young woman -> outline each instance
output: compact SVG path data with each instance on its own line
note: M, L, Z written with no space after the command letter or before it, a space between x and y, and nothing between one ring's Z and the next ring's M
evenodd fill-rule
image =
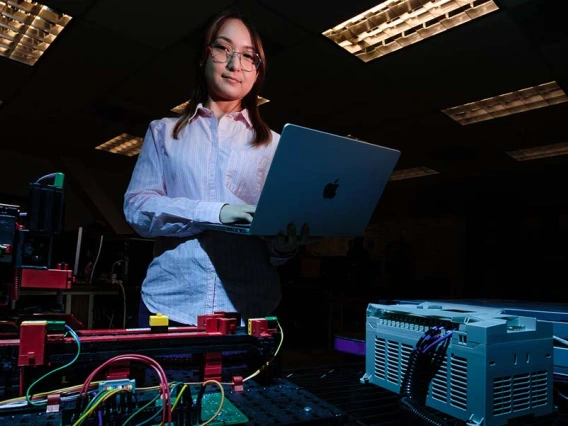
M266 62L260 36L244 17L232 12L224 12L215 18L206 30L203 47L196 71L197 79L191 99L184 113L177 119L167 118L154 121L150 124L125 197L124 212L127 220L135 231L145 237L156 238L155 253L142 286L142 300L140 305L139 326L148 326L148 317L152 312L167 315L174 324L196 324L198 315L220 311L239 312L244 319L269 315L280 302L280 283L276 267L294 255L299 245L307 241L307 231L296 237L294 226L286 238L265 240L254 237L202 230L193 222L229 223L242 220L250 222L280 137L260 117L256 101L266 73Z

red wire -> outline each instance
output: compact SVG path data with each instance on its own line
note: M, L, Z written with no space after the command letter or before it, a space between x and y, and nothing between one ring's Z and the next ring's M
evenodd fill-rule
M114 362L122 360L131 360L140 361L149 365L154 368L160 378L160 386L162 394L164 398L164 404L166 408L162 417L162 422L166 423L166 411L168 415L167 419L169 425L171 421L171 404L169 396L169 386L166 375L160 365L153 359L143 355L133 354L125 354L112 358L101 365L90 374L83 386L80 395L87 394L88 389L91 382L98 372L105 367Z
M157 373L160 378L160 387L164 400L165 409L162 416L162 423L170 425L171 421L171 403L169 389L169 385L166 374L158 362L151 358L140 354L124 354L112 358L108 360L95 369L88 377L84 383L79 394L79 397L87 396L90 384L97 373L107 366L117 361L128 360L138 361L150 365Z

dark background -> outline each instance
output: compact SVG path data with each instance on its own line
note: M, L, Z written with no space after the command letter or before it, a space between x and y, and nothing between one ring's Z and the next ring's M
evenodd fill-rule
M362 0L338 3L319 1L223 1L191 2L183 0L43 0L46 5L73 17L68 27L33 67L0 57L0 158L3 174L0 184L1 202L25 202L28 183L49 172L60 171L66 174L66 229L72 231L82 225L91 231L91 245L96 247L98 234L125 241L134 236L122 216L122 199L136 159L97 151L94 147L122 133L143 136L149 121L171 114L170 109L186 100L190 94L198 35L209 18L227 6L235 6L249 16L260 32L266 45L268 73L262 96L271 100L260 111L275 132L291 122L399 149L403 152L396 170L428 166L440 174L389 183L364 240L370 258L363 265L345 256L352 239L327 239L309 248L283 269L285 299L281 309L289 313L295 303L303 306L294 316L326 315L333 329L357 328L366 303L389 297L417 298L472 297L563 302L566 279L568 221L566 156L523 162L513 160L506 151L566 141L567 103L462 127L442 113L442 109L552 81L568 89L568 26L564 23L568 3L560 0L496 0L500 10L366 64L324 38L322 32L375 5L375 1ZM123 244L105 246L105 271L123 254ZM143 272L149 246L132 255L130 263ZM351 308L357 320L347 322Z

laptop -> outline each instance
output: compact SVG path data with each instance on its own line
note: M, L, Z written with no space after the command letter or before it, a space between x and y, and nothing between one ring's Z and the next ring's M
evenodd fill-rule
M310 236L318 237L340 236L353 237L363 235L400 156L400 151L292 124L286 124L281 132L280 140L267 176L252 222L245 224L229 224L195 223L204 229L258 236L276 236L281 232L286 234L288 223L295 223L299 235L303 224L309 224Z

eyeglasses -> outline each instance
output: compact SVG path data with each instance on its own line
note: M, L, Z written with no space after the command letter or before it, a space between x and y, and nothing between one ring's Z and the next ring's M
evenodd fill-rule
M221 42L215 42L209 45L211 52L211 56L214 61L221 63L227 63L235 55L239 57L240 63L243 71L249 72L258 69L262 61L259 55L254 52L236 52L228 45Z

